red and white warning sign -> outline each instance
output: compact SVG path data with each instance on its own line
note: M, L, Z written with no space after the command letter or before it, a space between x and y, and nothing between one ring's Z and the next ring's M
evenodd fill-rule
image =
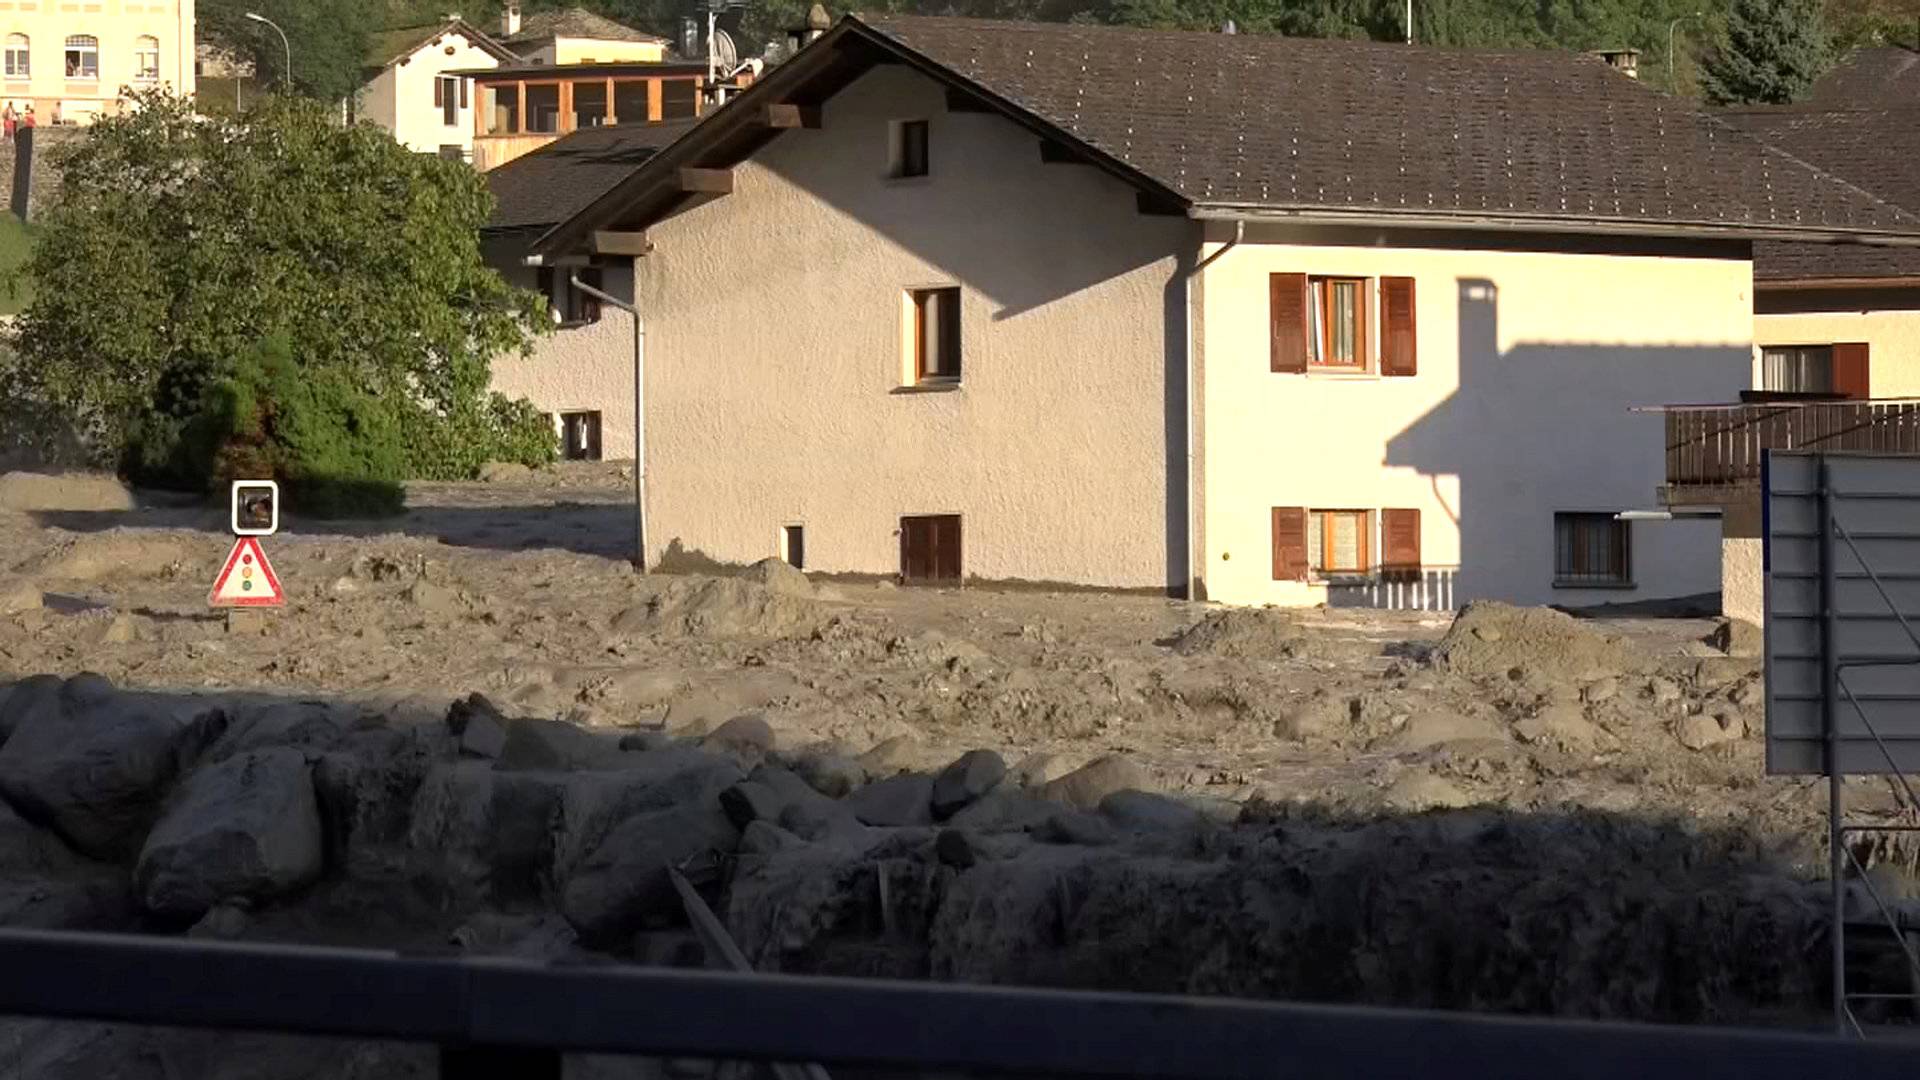
M255 536L242 536L237 540L217 578L209 597L209 604L214 607L239 606L243 607L266 606L284 606L285 600L281 587Z

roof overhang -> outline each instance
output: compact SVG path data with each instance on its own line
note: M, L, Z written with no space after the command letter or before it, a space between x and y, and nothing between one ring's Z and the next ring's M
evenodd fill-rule
M399 55L388 59L384 65L370 70L379 71L404 63L423 49L435 45L449 33L458 33L465 37L476 47L504 63L519 63L521 57L463 19L456 18L449 20L430 33L425 33L416 45Z
M1758 292L1777 292L1823 290L1908 289L1920 287L1920 275L1890 275L1882 276L1824 277L1768 279L1756 278L1754 286Z
M1490 231L1725 240L1845 243L1920 248L1920 235L1810 227L1747 226L1713 222L1655 221L1603 217L1574 218L1545 215L1450 213L1442 211L1403 211L1392 208L1339 210L1320 207L1286 207L1196 203L1187 213L1196 220L1258 223L1486 230Z

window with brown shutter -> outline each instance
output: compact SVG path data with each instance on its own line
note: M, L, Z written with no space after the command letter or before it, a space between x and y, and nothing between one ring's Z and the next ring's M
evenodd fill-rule
M1368 325L1368 279L1347 277L1311 277L1309 281L1308 331L1309 367L1353 372L1366 370L1370 365Z
M1386 580L1418 580L1421 570L1420 515L1419 509L1382 509L1381 514L1381 545L1382 549L1381 570Z
M1381 281L1382 341L1382 373L1387 376L1414 376L1417 372L1417 340L1415 306L1415 283L1412 277L1383 277Z
M1275 507L1272 511L1272 547L1273 581L1304 581L1309 578L1307 509Z
M1364 510L1339 510L1313 509L1308 512L1307 527L1307 554L1311 575L1321 578L1361 576L1371 571L1371 514Z
M1270 275L1270 311L1271 371L1278 373L1304 373L1307 369L1309 355L1307 297L1307 276L1299 273L1276 273Z
M1835 343L1832 348L1832 390L1850 399L1864 400L1871 397L1869 346L1865 343Z

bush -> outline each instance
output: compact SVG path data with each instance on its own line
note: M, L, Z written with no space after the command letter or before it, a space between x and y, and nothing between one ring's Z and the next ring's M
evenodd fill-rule
M492 392L471 407L444 416L417 411L404 428L405 456L410 477L447 480L473 479L484 464L495 461L510 462L536 467L553 463L559 450L550 420L529 403Z

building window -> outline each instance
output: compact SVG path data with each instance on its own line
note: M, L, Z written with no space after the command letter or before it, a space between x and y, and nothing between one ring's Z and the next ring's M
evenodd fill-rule
M466 157L465 148L458 144L443 144L438 147L438 155L441 159L450 161L463 162Z
M576 274L582 283L596 289L604 289L602 271L598 268L583 268L573 271L560 270L550 267L542 267L538 273L538 291L547 298L550 310L556 322L563 326L579 326L599 322L602 314L600 299L572 285L571 277Z
M610 114L609 85L604 81L577 81L573 85L574 126L576 130L607 125Z
M1833 347L1829 345L1812 346L1762 346L1762 388L1769 392L1826 394L1833 392Z
M780 539L780 558L794 568L805 570L805 549L804 526L795 524L783 526Z
M597 411L577 411L559 414L562 437L562 456L568 460L601 460L601 413Z
M697 82L691 79L667 79L661 81L661 120L669 120L693 118L699 114L699 92Z
M481 103L484 110L484 135L503 135L517 133L520 127L518 83L481 87Z
M929 148L929 122L924 120L894 121L890 131L890 162L889 175L893 178L906 178L928 176L930 167Z
M1367 574L1370 568L1371 513L1360 510L1314 510L1307 512L1307 548L1309 567L1314 576L1325 577Z
M1556 586L1583 587L1627 586L1632 584L1629 522L1618 520L1612 512L1555 513L1555 561L1554 582Z
M957 383L961 376L960 290L956 287L911 290L908 295L911 318L910 333L910 375L913 383Z
M1310 300L1308 307L1310 367L1364 369L1367 365L1367 280L1359 278L1315 277L1309 280Z
M5 76L10 79L27 79L31 77L30 51L30 39L25 35L14 33L7 36L5 44Z
M135 80L144 83L157 83L160 77L160 45L157 37L141 36L135 40Z
M460 120L459 111L466 106L466 80L452 76L436 76L434 103L442 112L444 126L457 126Z
M529 84L525 86L526 109L527 114L525 131L529 133L552 134L560 131L560 86L556 83L542 84Z
M74 35L67 37L65 45L65 73L68 78L79 79L98 79L98 40L90 35Z
M614 83L613 115L615 123L631 124L648 122L650 113L649 105L648 82L641 80L621 80Z

